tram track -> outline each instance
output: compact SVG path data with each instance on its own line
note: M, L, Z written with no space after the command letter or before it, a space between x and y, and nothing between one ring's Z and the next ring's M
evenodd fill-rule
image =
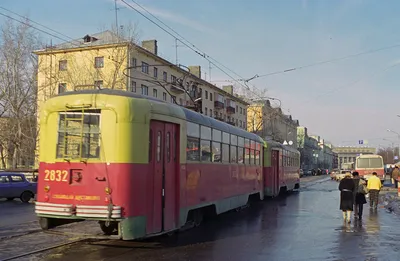
M20 254L8 257L1 259L1 261L5 261L14 260L32 255L41 253L50 250L75 244L81 242L87 241L90 239L86 238L83 238L75 240L69 242L65 242L63 243L34 250Z

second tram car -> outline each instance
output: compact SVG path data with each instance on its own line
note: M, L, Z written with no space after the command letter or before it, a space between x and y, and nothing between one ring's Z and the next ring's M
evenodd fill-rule
M42 229L49 229L69 220L98 220L104 233L111 234L117 232L124 241L168 233L191 224L199 225L205 215L214 215L245 206L251 197L262 199L266 196L277 196L280 190L290 190L299 188L299 152L274 142L266 142L258 136L228 124L173 104L123 91L105 89L64 93L47 101L40 115L40 162L37 201L35 207Z

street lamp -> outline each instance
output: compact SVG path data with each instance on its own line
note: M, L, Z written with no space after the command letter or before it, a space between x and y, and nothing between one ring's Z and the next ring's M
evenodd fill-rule
M399 141L398 148L398 155L400 159L400 134L399 133L389 129L386 130L389 132L391 132L397 134L398 140Z

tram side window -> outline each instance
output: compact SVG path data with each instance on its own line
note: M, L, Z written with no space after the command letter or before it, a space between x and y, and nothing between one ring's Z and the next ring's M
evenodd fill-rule
M221 162L221 143L219 142L214 142L213 140L212 145L212 153L213 157L212 161L215 162Z
M199 141L201 141L197 138L191 137L187 137L187 147L186 152L187 160L190 161L198 161L200 160Z
M233 145L231 145L230 148L230 162L235 163L237 163L238 159L237 158L237 153L238 147Z
M212 157L211 148L211 141L202 139L201 142L201 161L210 162Z
M201 161L210 162L212 158L211 145L211 132L212 134L211 128L203 126L200 127L201 141Z
M242 147L238 147L238 154L237 156L239 165L240 164L244 164L244 156L243 158L244 154L244 148Z
M245 139L245 164L250 164L251 157L250 142L248 139Z
M224 144L223 142L222 147L222 161L225 162L229 162L230 151L229 151L230 149L229 144Z
M244 164L244 138L240 137L238 137L238 154L237 159L238 157L238 163L240 164Z

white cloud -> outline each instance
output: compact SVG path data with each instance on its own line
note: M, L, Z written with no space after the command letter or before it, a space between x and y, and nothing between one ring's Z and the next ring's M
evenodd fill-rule
M137 9L141 12L148 16L148 14L143 8L161 20L162 19L182 25L203 33L212 33L213 31L212 29L208 27L180 15L167 10L157 8L143 5L144 4L140 4L140 6L135 3L131 1L126 1L129 5ZM123 6L129 8L131 8L121 1L117 1L118 5ZM110 2L114 2L114 0L109 0ZM137 11L131 10L135 12Z

